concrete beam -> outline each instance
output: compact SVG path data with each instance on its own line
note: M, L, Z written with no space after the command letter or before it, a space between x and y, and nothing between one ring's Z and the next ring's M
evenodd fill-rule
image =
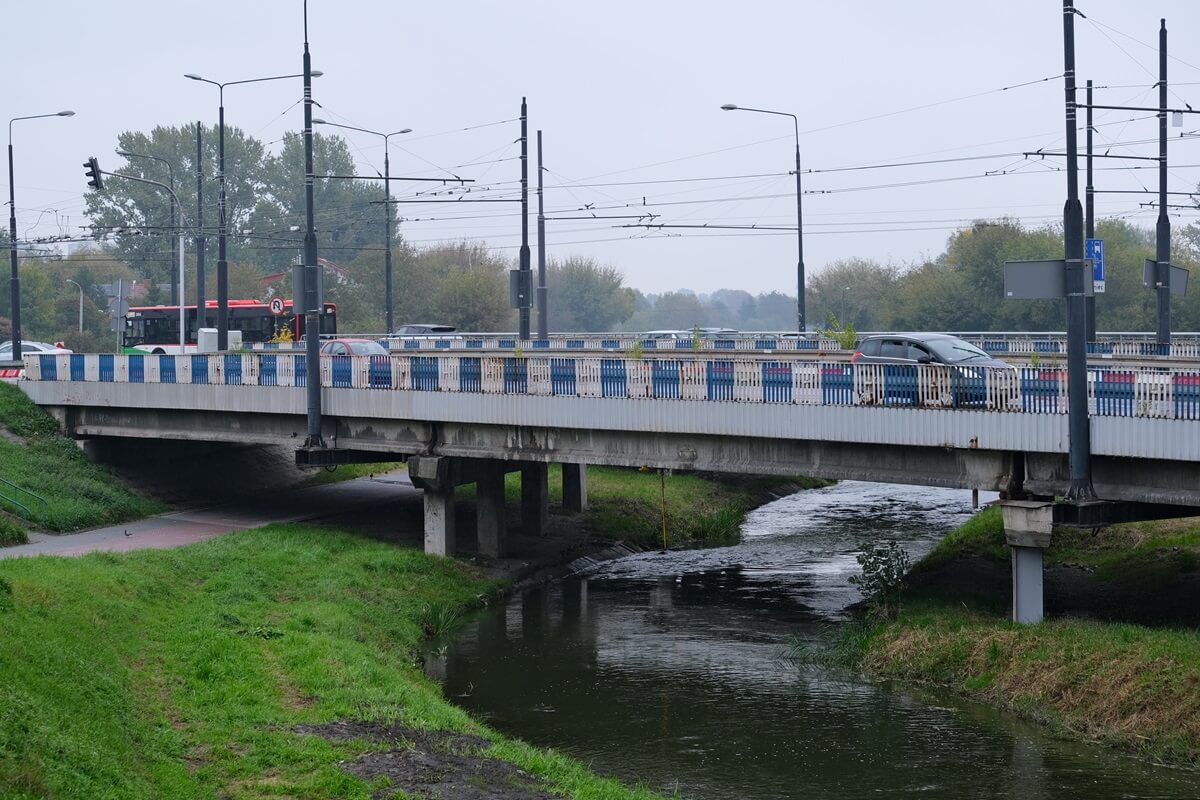
M570 512L581 512L588 507L587 490L587 464L562 463L561 467L562 483L563 510Z

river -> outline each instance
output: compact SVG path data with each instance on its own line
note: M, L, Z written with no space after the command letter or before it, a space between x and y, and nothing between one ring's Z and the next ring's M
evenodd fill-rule
M475 616L426 661L429 673L442 681L447 697L506 734L569 754L601 773L689 800L781 800L793 798L1018 798L1022 800L1199 797L1200 775L1162 768L1095 746L1059 740L1009 716L939 694L871 683L837 670L797 664L780 656L794 637L821 646L831 625L844 619L859 595L847 579L859 570L854 556L869 541L894 538L916 560L972 512L969 492L844 481L828 488L801 492L760 508L747 516L740 545L708 550L641 554L596 566L579 577L531 590Z

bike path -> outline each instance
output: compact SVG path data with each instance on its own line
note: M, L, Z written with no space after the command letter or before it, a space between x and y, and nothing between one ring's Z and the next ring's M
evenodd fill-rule
M0 548L0 559L41 555L75 556L98 551L119 552L143 549L167 549L206 540L231 532L277 523L307 521L360 512L396 501L420 491L412 487L404 470L384 474L317 486L266 493L250 500L240 500L223 505L174 511L140 520L73 533L57 534L30 532L28 544Z

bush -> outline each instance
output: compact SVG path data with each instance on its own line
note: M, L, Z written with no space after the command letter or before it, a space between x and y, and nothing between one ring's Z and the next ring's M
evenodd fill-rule
M885 544L875 543L856 557L861 567L861 574L850 578L851 583L858 586L865 599L869 602L874 610L886 617L893 617L899 613L903 578L908 571L910 562L907 554L896 541L890 541ZM895 602L894 609L891 604L894 596Z

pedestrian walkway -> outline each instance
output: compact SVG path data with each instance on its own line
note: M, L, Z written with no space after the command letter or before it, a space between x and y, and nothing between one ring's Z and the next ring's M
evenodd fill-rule
M67 534L31 533L27 544L0 549L0 558L40 555L74 556L97 551L120 552L142 549L167 549L202 541L234 531L260 527L274 523L306 521L358 513L396 501L406 496L419 497L419 492L412 486L404 469L384 474L342 482L282 491L227 505L176 511L132 522Z

